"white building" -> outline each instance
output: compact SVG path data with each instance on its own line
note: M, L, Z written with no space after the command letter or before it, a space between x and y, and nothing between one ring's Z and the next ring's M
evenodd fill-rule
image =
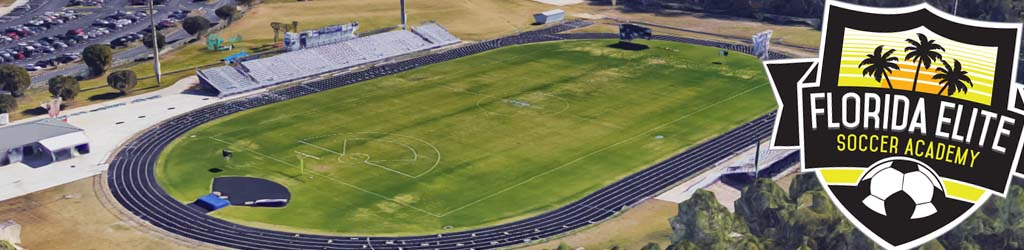
M565 13L562 9L556 9L555 10L551 10L540 13L534 14L535 22L537 24L546 24L561 21L564 19Z
M47 165L53 162L61 161L73 158L83 154L88 154L90 150L87 138L83 129L53 118L0 127L0 166L8 165L21 162L32 167L39 167Z

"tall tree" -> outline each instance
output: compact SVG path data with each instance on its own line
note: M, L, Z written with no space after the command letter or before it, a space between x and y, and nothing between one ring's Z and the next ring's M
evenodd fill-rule
M282 24L278 22L272 22L270 25L274 32L274 44L277 44L279 33L280 32L282 28Z
M100 75L109 67L112 62L112 49L108 45L102 44L94 44L85 48L82 53L83 60L87 65L93 74L94 75Z
M945 52L944 48L933 40L929 40L924 34L918 33L918 40L908 39L905 40L911 45L905 48L905 52L908 52L905 59L918 63L913 83L912 90L916 92L916 87L922 65L927 69L930 69L932 62L942 60L942 56L939 51Z
M197 38L201 37L204 32L209 29L211 24L209 20L202 16L191 16L184 19L182 26L187 33L191 35L196 36Z
M670 219L670 225L673 230L671 237L672 243L689 242L682 245L694 244L705 247L701 249L723 249L736 244L739 238L746 237L755 237L749 233L749 229L743 219L728 211L725 207L718 203L714 193L706 190L697 190L690 199L679 204L677 216Z
M228 5L221 6L221 7L215 10L215 14L222 20L226 20L230 23L234 18L237 15L238 11L236 6L232 4L228 4Z
M80 91L80 87L77 79L73 77L67 76L56 76L58 77L51 78L48 82L48 89L51 94L55 97L59 97L65 100L73 100L78 95Z
M940 79L939 84L944 86L938 91L937 95L942 95L944 91L949 92L945 95L950 96L958 92L962 92L966 93L968 89L967 83L973 88L973 84L971 78L967 76L968 72L962 70L961 64L958 60L954 59L954 64L952 68L946 60L942 60L943 66L937 69L938 73L933 76L932 79Z
M166 37L161 33L157 32L156 34L157 40L157 45L161 50L166 44ZM147 48L152 49L153 43L153 36L151 35L147 35L143 37L143 45Z
M858 65L858 69L867 65L862 72L863 76L869 75L873 76L876 82L881 82L883 76L891 90L893 86L889 78L889 74L891 74L893 70L899 70L898 64L899 58L897 57L891 56L895 51L895 49L891 49L883 54L883 46L877 46L873 54L867 54L865 59Z
M0 90L10 92L15 97L19 97L23 95L25 90L31 85L31 78L26 69L10 64L0 64Z
M650 242L641 248L641 250L662 250L662 249L658 243Z
M254 5L255 0L236 0L237 2L238 3L243 5L247 7L252 7L253 3Z
M107 80L108 86L118 90L123 94L126 94L137 85L137 79L136 75L133 71L129 70L122 70L111 73L112 74L108 75Z
M0 94L0 113L9 113L14 112L17 108L17 103L16 98L9 94Z
M563 242L561 242L556 249L557 250L573 250L573 248L567 244Z

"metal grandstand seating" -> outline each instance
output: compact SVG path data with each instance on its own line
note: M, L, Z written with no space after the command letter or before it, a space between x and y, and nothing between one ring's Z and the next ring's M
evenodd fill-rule
M219 67L200 71L201 82L217 91L220 96L230 95L335 71L384 60L393 57L450 45L461 41L437 23L428 23L416 28L422 30L416 33L405 30L397 30L344 41L337 43L285 53L271 57L241 62L241 73L229 66ZM223 76L227 72L236 72L244 75Z
M459 39L452 35L443 27L435 23L431 22L415 27L413 31L426 39L430 42L436 44L451 44L459 42Z

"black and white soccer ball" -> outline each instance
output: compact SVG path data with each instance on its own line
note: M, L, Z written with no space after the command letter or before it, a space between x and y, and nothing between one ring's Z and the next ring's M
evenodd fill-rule
M869 193L863 201L864 205L871 210L883 216L888 216L886 201L898 193L902 192L908 196L914 203L910 219L919 219L928 217L938 212L933 203L936 197L945 197L945 190L936 173L924 163L907 157L890 157L874 163L861 178L860 185L869 185Z

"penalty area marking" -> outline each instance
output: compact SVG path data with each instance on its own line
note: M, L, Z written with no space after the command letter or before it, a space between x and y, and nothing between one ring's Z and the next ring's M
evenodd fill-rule
M418 211L431 216L439 218L443 216L400 201L398 201L386 196L360 187L331 176L325 175L315 171L306 171L309 173L330 180L357 190L377 197ZM243 152L247 151L255 154L262 158L273 160L290 167L298 167L298 166L278 158L264 154L254 150L247 150L243 149L238 152ZM231 143L221 139L213 137L208 137L211 139L231 146Z
M385 160L371 161L371 155L363 153L352 153L352 155L360 154L366 156L366 159L361 162L363 163L380 168L400 175L415 179L422 175L422 174L414 176L376 163L378 162L395 161L415 161L418 159L418 155L415 149L408 145L388 140L382 140L366 138L354 138L357 139L371 141L380 141L389 142L406 147L408 149L413 153L413 159L393 160ZM339 152L332 150L301 140L297 142L304 144L338 155L339 160L349 154L347 152L347 147L349 139L345 139L343 142L343 147L342 152Z
M307 142L307 140L313 140L328 137L343 135L371 135L375 134L380 135L400 137L413 140L428 146L435 151L436 155L433 165L429 168L421 173L415 175L409 174L390 168L377 163L391 161L411 161L408 159L394 160L381 160L373 161L369 159L363 161L363 163L373 166L407 177L415 179L432 172L439 164L442 157L442 154L438 148L431 143L419 138L411 136L379 132L356 132L352 133L338 133L316 136L303 139L296 141L302 144L308 145L324 151L339 155L339 159L343 156L347 155L347 141L354 138L345 138L343 142L343 148L341 153L312 143ZM390 140L357 137L356 139L371 141L376 140L406 146L413 154L413 161L419 160L419 153L413 147L408 144Z

